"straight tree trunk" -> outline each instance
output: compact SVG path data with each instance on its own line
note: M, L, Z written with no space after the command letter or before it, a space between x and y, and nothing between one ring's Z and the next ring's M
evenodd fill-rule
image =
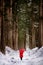
M13 48L12 41L12 0L9 1L11 2L8 1L10 6L7 7L6 5L6 7L7 19L6 23L7 27L6 25L7 31L6 29L7 34L6 32L7 37L6 42L7 40L7 45L12 48ZM5 1L5 3L6 3L6 2Z
M35 41L35 31L34 26L34 22L32 22L32 48L34 48L36 46Z
M18 22L17 9L17 5L15 1L13 1L13 5L12 9L13 7L12 12L13 17L12 28L12 39L13 49L17 50L18 48Z
M40 1L40 14L39 25L39 31L40 43L39 47L41 47L43 44L43 1L41 0Z
M1 43L0 48L1 46L1 52L4 53L5 53L5 49L4 38L4 28L3 27L4 23L3 25L4 21L4 15L3 17L4 9L4 1L2 0L2 6L1 17Z

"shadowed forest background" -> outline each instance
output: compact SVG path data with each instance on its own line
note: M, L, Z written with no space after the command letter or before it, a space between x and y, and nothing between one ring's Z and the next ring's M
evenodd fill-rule
M21 49L22 48L26 49L31 48L31 49L37 46L38 47L40 48L43 44L43 4L42 0L0 0L0 52L1 50L4 54L5 50L5 47L6 45L10 47L15 50Z

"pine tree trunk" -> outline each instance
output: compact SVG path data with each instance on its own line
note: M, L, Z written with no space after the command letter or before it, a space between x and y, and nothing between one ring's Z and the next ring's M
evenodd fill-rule
M35 44L35 31L34 26L34 22L32 22L32 47L33 49L36 45Z
M16 37L16 51L18 48L18 16L16 16L16 23L17 21L16 26L16 35L15 33Z
M4 15L3 17L4 11L4 1L2 0L2 4L1 2L2 6L1 17L1 45L0 45L2 53L5 53L5 48L4 37Z
M40 42L39 46L40 48L43 44L43 6L42 8L43 4L42 0L40 0L40 14L39 25L39 32Z

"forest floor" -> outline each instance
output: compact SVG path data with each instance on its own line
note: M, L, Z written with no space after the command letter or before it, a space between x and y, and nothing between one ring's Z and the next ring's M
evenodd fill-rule
M31 49L26 50L23 54L23 59L21 60L19 56L19 50L16 51L7 46L6 45L5 52L5 56L1 51L0 54L0 65L43 65L43 48L42 46L39 50L38 47Z

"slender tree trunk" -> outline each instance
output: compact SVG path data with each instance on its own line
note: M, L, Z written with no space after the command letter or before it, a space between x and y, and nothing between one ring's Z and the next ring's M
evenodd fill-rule
M34 26L34 22L32 22L32 47L33 49L36 45L35 44L35 31Z
M13 49L15 49L15 42L16 44L15 35L15 23L13 21L12 26L12 41Z
M1 17L1 45L0 45L2 53L5 53L5 49L4 38L4 15L3 17L4 9L4 1L2 0L2 9L1 14L2 12Z
M32 46L32 29L31 31L32 27L32 24L30 25L31 27L29 30L29 47L31 50Z
M16 38L16 51L18 48L18 16L16 16L16 23L17 21L16 26L16 34L15 32Z
M29 36L29 32L27 28L26 31L26 37L25 35L26 39L25 43L26 41L26 49L28 49L30 45Z
M13 19L12 26L12 39L13 45L13 49L17 50L18 48L18 22L17 9L17 5L15 1L13 1L13 10L12 8L13 12L12 10L13 15Z
M43 44L43 6L42 8L43 4L42 0L40 0L40 14L39 25L39 31L40 43L39 47L41 47Z
M6 22L7 28L6 33L7 31L6 36L7 34L7 38L6 42L7 40L7 45L11 47L12 48L13 48L12 43L12 0L9 1L11 2L7 1L9 2L8 8L6 5L6 9L7 17L7 21ZM5 3L6 3L6 2L5 1ZM9 7L9 5L10 5L10 6Z
M8 30L7 34L8 36L8 43L11 48L13 48L12 43L12 19L11 21L12 17L12 8L9 8L10 11L8 13L8 19L9 17L8 22L9 20L8 25Z
M24 49L26 49L26 32L25 30L24 39Z
M0 44L1 44L1 22L2 18L1 20L1 14L0 17ZM1 52L1 48L0 50ZM1 46L1 45L0 45L0 46Z

